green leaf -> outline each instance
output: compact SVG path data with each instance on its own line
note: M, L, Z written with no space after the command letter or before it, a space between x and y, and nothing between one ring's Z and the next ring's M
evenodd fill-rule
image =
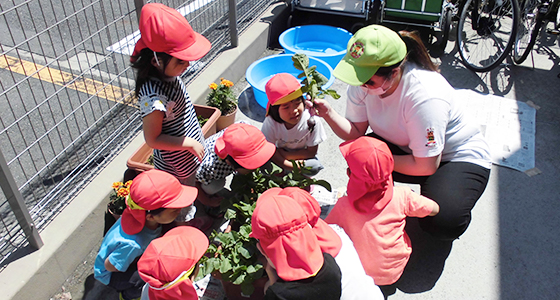
M313 184L318 185L320 185L324 187L329 191L332 191L332 187L331 187L330 183L325 180L314 180Z
M227 220L235 219L236 217L236 211L230 208L229 207L226 211L225 215L224 213L224 218L229 219Z
M260 264L252 265L248 266L247 269L247 273L250 274L254 274L260 271L261 270L263 270L263 265L259 263Z
M239 254L241 254L244 258L249 259L250 259L252 255L251 254L249 250L243 246L238 249Z
M327 83L328 82L328 78L322 74L318 72L315 72L314 74L314 78L318 86L321 87Z
M232 265L230 260L226 258L223 257L221 260L221 262L219 270L220 273L225 273L232 269Z
M252 295L255 289L253 282L242 282L240 286L242 294L247 296Z
M210 258L207 263L211 268L211 271L218 270L220 270L219 269L221 265L221 260L218 258Z
M239 232L243 237L249 238L249 235L252 231L251 225L247 224L245 224L240 227Z
M246 274L246 273L242 272L244 273L240 273L238 277L234 280L233 281L232 283L238 285L240 285L245 280Z

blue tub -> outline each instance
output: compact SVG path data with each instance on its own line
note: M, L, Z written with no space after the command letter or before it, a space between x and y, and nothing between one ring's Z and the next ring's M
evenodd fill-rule
M253 89L255 98L259 105L266 109L266 106L268 101L265 90L265 86L270 78L279 73L289 73L296 77L302 72L293 67L292 54L279 54L262 58L252 63L248 68L246 72L246 79ZM335 79L332 74L333 70L328 64L321 60L309 56L309 66L317 65L317 71L329 79L329 81L321 88L325 89L329 88L333 83Z
M279 42L287 54L299 53L303 53L308 56L317 58L326 62L334 69L338 63L346 53L347 43L353 35L344 29L325 25L304 25L290 28L283 32L279 38Z

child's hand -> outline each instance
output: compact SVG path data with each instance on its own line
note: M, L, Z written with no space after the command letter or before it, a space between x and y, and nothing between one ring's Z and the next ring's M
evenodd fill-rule
M191 146L186 149L199 159L199 161L202 161L205 151L204 152L204 147L201 143L197 141L193 141Z

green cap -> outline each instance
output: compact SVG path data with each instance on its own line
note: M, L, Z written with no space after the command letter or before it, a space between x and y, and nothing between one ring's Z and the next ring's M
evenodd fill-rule
M362 85L370 79L377 71L381 67L391 66L403 60L407 53L406 45L399 35L394 31L386 27L379 25L371 25L358 30L348 42L346 55L338 64L334 70L333 75L343 81L350 85L357 86Z

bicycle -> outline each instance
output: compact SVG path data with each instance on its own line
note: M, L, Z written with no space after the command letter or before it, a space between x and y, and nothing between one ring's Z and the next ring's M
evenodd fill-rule
M517 0L463 0L458 11L460 15L457 30L457 40L459 53L466 67L477 72L485 72L492 69L502 62L510 52L517 33L519 18L519 5Z
M554 0L526 0L521 3L521 18L516 38L513 56L513 59L516 64L520 64L524 62L534 46L538 35L542 27L548 20L549 14L553 9L556 6ZM560 10L559 10L556 17L556 30L558 30L558 25L560 21Z

